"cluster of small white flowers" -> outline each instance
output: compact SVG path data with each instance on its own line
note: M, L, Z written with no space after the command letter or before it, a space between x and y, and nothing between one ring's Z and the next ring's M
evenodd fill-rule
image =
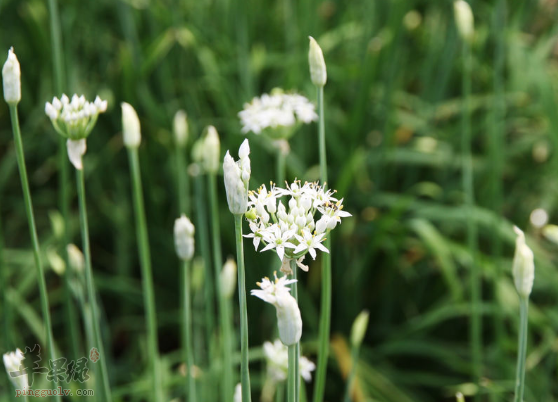
M294 279L289 280L285 275L279 279L275 273L275 280L273 281L266 277L261 280L263 281L256 284L262 289L251 290L251 294L275 306L277 315L279 336L283 344L288 346L296 344L299 341L302 334L302 321L300 312L297 301L290 293L290 288L286 286L298 281Z
M275 129L279 127L293 127L298 121L307 124L318 119L315 110L315 106L308 99L301 95L297 94L287 94L280 90L275 90L270 94L264 94L260 97L255 97L251 102L244 105L244 109L238 114L241 120L243 133L254 132L252 133L259 134L264 130L268 128Z
M98 115L106 111L107 107L107 100L103 101L97 96L94 102L88 102L85 97L74 94L71 100L65 94L59 99L54 97L52 103L46 101L45 109L45 113L51 120L54 127L58 133L67 138L74 140L82 139L87 137L95 125Z
M28 375L26 374L20 376L12 377L9 373L19 371L21 366L24 359L24 355L22 351L18 348L15 352L11 352L3 354L3 361L7 372L10 379L14 386L18 389L25 389L29 388L28 379Z
M325 239L326 234L340 223L342 218L352 215L343 210L342 200L333 197L335 191L327 190L316 183L302 183L297 179L291 184L285 189L279 188L272 184L269 192L263 184L258 190L249 192L249 210L246 214L252 232L244 237L251 238L257 251L260 243L265 245L261 251L274 249L282 262L282 272L291 274L290 264L291 260L295 260L300 268L307 271L308 267L301 262L308 252L314 260L318 250L329 252L322 243ZM280 199L282 196L289 197L286 207ZM321 216L316 220L318 211Z
M265 357L266 357L268 374L271 379L276 382L282 382L287 379L288 371L288 348L282 344L281 340L275 340L273 343L269 342L265 342L263 346ZM307 382L311 381L311 374L316 368L315 364L302 355L299 359L299 372L303 379Z

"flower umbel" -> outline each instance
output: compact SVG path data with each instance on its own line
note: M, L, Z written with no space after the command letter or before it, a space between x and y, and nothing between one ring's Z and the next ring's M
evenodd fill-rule
M71 140L79 140L84 139L90 134L96 123L99 114L105 112L107 108L107 100L103 101L97 96L94 102L88 102L84 96L73 95L71 101L64 93L60 99L54 97L51 103L46 101L45 108L45 113L50 119L56 131L62 136Z
M250 103L245 103L244 108L238 115L241 120L243 133L252 132L256 134L263 133L274 139L282 139L289 138L300 124L307 124L318 119L315 110L315 106L308 99L301 95L285 93L280 89L276 88L269 94L264 94L259 97L254 97Z
M223 165L224 177L228 205L231 212L236 215L240 215L246 212L248 201L248 188L251 171L250 160L249 156L250 150L247 138L241 145L239 149L239 160L235 162L228 150L225 156Z
M283 263L281 271L285 273L291 273L290 261L295 260L300 268L306 271L308 267L302 263L306 254L310 254L313 260L317 255L317 250L329 253L328 249L322 244L326 239L327 233L335 228L342 218L351 216L351 214L343 210L343 199L339 200L333 197L335 191L327 190L315 183L307 183L302 184L300 180L296 180L292 183L287 185L285 189L279 188L272 184L269 192L264 184L255 191L250 191L248 204L249 210L246 214L251 232L244 237L252 238L256 251L262 242L264 246L261 251L274 250ZM283 203L282 197L286 198Z
M3 360L8 376L13 384L17 389L25 389L29 388L28 375L26 374L16 377L12 377L9 372L16 372L20 370L20 367L24 358L22 351L18 348L14 353L14 351L7 353L3 354Z
M279 279L275 273L275 282L266 277L261 280L263 281L256 284L262 289L251 290L251 294L275 306L277 315L279 336L284 345L288 346L296 344L300 339L302 332L302 321L300 312L297 301L290 293L290 289L287 285L294 283L298 280L293 279L289 280L285 275Z
M269 342L265 342L263 346L264 352L266 358L268 375L273 382L282 382L287 379L288 369L288 348L282 344L280 340L275 340L273 343ZM303 379L307 382L311 381L311 374L315 369L315 364L302 355L299 360L299 372Z

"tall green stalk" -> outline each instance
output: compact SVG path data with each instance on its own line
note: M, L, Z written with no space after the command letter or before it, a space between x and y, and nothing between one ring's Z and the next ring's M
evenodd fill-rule
M477 264L477 247L478 239L476 222L473 216L474 198L474 183L471 146L472 142L471 127L471 74L472 56L470 46L468 42L464 39L462 52L464 71L462 81L463 100L462 119L462 183L464 194L465 207L467 212L467 245L471 255L471 272L470 276L471 298L471 318L470 331L471 353L473 365L473 371L474 381L478 384L481 375L482 355L481 339L482 325L480 312L481 290L481 285L479 268Z
M59 190L59 205L64 223L62 237L62 247L61 252L66 268L64 276L64 295L66 320L65 324L72 349L72 357L77 358L79 354L79 332L78 321L72 296L70 286L70 271L69 260L67 252L67 245L70 243L69 238L69 210L70 202L69 183L70 179L69 170L69 164L66 153L66 139L62 137L58 137L58 168ZM62 40L61 27L57 0L48 0L48 4L50 23L51 43L53 55L52 60L54 84L55 91L58 96L63 92L65 72L62 53Z
M103 400L108 402L112 401L112 399L106 365L106 357L103 346L100 328L100 317L98 312L92 268L88 224L86 201L84 178L84 170L76 169L76 173L79 207L80 222L84 256L85 260L85 265L86 283L89 303L91 311L91 321L94 333L93 338L96 344L95 346L98 350L101 357L99 361L100 365L99 373L100 375L100 388L102 388L104 393Z
M184 213L189 216L190 212L190 183L189 176L187 172L187 162L185 154L185 148L175 144L176 175L177 183L177 187L180 213Z
M277 183L279 186L283 186L285 182L286 178L286 156L281 149L278 149L277 153L276 164L276 177Z
M329 351L329 338L331 315L331 293L332 289L331 266L331 241L329 238L324 242L324 246L330 250L330 253L322 253L322 281L321 304L319 331L319 344L315 386L314 391L314 402L322 402L324 396L327 366ZM319 134L320 174L322 183L325 189L327 182L327 163L324 116L323 93L323 87L318 87L318 92Z
M354 345L353 344L351 352L352 362L350 371L348 376L347 381L344 399L344 402L351 402L351 393L355 377L356 377L357 366L359 354L359 347Z
M297 398L296 391L296 345L288 346L288 402L296 402Z
M248 322L246 294L244 257L243 247L242 226L242 219L243 215L239 214L234 214L235 225L236 247L237 256L238 278L239 302L240 307L241 335L241 375L242 397L242 402L251 402L249 367L249 361Z
M152 400L158 402L163 402L163 393L161 376L158 366L159 360L157 326L155 301L149 245L146 221L138 153L137 148L128 148L128 153L132 178L134 206L135 214L137 236L142 277L144 300L147 316L148 346L153 388Z
M191 261L183 261L183 268L182 272L183 278L183 346L187 368L188 381L187 382L187 389L188 401L193 402L197 401L196 386L193 373L194 359L192 343L192 333L191 310L191 296L190 275Z
M23 193L25 207L33 249L34 255L34 260L37 272L42 312L46 333L47 346L49 351L50 360L55 360L56 358L54 347L47 289L40 248L35 222L31 196L25 163L25 159L18 116L17 106L13 104L9 104L10 114L16 150L16 155L17 161ZM53 384L53 389L57 389L58 383L55 377ZM56 396L55 401L61 401L60 396Z
M527 344L528 332L528 309L529 301L528 297L520 297L520 326L518 346L518 354L517 365L516 382L514 402L523 402L524 389L525 385L525 365Z
M295 401L298 402L300 395L300 375L299 371L300 365L299 367L300 353L300 341L295 344L295 359L294 363L295 381ZM291 285L291 291L292 295L298 303L298 282L296 282ZM297 272L298 266L297 268L295 260L291 260L292 278L297 280Z
M232 375L233 366L232 365L232 354L230 334L227 329L228 325L226 316L227 302L222 292L222 285L220 282L220 272L223 266L220 233L219 214L217 192L216 173L208 173L209 196L210 200L212 233L214 274L219 305L219 314L221 331L223 335L222 341L223 351L223 369L222 373L223 379L223 396L224 400L228 399L234 392L234 385Z

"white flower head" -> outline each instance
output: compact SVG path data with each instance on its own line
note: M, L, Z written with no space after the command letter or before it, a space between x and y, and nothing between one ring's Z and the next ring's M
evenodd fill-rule
M333 230L343 219L352 215L343 210L343 199L339 200L333 197L334 191L325 189L317 183L303 183L298 179L282 188L277 187L272 183L269 192L264 184L258 190L249 192L248 212L246 216L250 223L251 233L244 236L253 239L254 245L257 251L261 242L264 246L261 251L274 250L282 262L281 272L288 274L292 273L290 263L296 260L296 265L307 272L308 266L303 264L304 256L309 253L313 260L317 257L317 251L330 252L323 244L329 231Z
M235 162L228 150L225 156L223 165L224 177L228 205L231 212L236 215L245 213L248 205L248 186L251 173L251 169L249 156L250 150L247 138L239 148L239 160Z
M242 387L241 383L238 383L235 388L235 390L233 400L235 402L242 402Z
M180 218L175 219L174 229L174 233L175 249L177 254L180 259L188 261L191 260L194 254L195 246L194 236L195 230L194 226L188 218L184 214Z
M454 13L458 32L464 41L472 42L474 35L474 17L470 6L468 2L464 0L455 0L454 3Z
M2 70L4 98L8 104L16 105L21 99L21 74L19 62L13 50L13 46L9 50L7 59Z
M285 381L287 379L288 371L288 348L278 339L273 342L264 342L263 349L267 364L267 371L268 375L273 382L277 383ZM316 368L315 364L302 355L299 359L299 373L307 383L311 380L311 373Z
M96 123L99 114L105 112L107 108L107 100L103 101L97 96L94 102L88 102L84 96L73 95L71 101L64 93L60 99L54 97L52 103L46 101L45 108L45 113L50 119L53 126L58 133L64 137L74 141L85 139L90 134Z
M173 121L173 132L176 145L181 148L185 147L188 141L188 136L189 132L188 129L187 116L186 112L182 110L178 110L175 114Z
M516 248L513 263L513 271L512 269L516 289L520 297L524 298L528 298L532 290L534 279L535 270L534 263L534 256L532 250L526 245L524 233L518 227L514 226L514 230L517 235L516 242Z
M275 281L271 281L266 277L261 280L263 281L256 284L262 289L251 290L251 294L275 306L277 315L279 335L282 342L287 346L296 344L300 339L302 332L302 321L297 301L290 293L290 289L286 286L293 283L297 280L288 280L286 276L279 278L275 275Z
M318 119L315 110L315 106L308 99L301 95L294 93L284 93L283 90L275 88L270 94L264 94L259 97L253 98L251 102L244 105L244 110L238 113L242 126L242 133L252 132L255 134L265 134L274 139L288 139L296 130L296 128L302 124L307 124Z
M28 375L24 374L20 376L12 377L9 373L20 371L20 368L24 359L24 354L19 348L14 351L7 353L3 354L3 362L9 377L11 381L15 388L23 390L29 388Z
M322 50L321 48L313 37L309 36L310 43L309 52L309 63L311 78L313 84L318 87L322 87L326 85L327 79L327 75L326 66Z
M124 102L121 104L122 112L122 117L123 137L124 143L126 147L131 149L138 148L141 142L141 133L140 122L137 114L134 108L128 103Z
M220 164L220 141L218 133L214 126L209 126L205 135L203 145L203 153L202 160L204 165L205 171L212 174L216 174L218 172Z
M67 147L67 151L69 159L72 164L76 169L81 170L83 169L83 165L82 158L85 153L87 149L86 142L86 138L81 139L77 140L68 139L66 143Z

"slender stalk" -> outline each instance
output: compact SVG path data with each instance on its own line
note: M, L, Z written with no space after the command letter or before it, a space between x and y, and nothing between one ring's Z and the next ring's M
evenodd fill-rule
M92 338L96 344L95 346L98 350L101 357L98 363L100 363L99 373L100 377L99 386L103 391L103 401L110 402L112 399L106 365L106 357L103 346L100 328L100 317L98 312L97 305L92 267L89 237L88 223L86 201L84 178L84 170L76 170L77 189L78 195L80 221L83 251L85 260L85 275L89 306L91 312L90 316L94 334Z
M2 321L2 333L4 334L3 341L0 345L3 349L1 350L12 350L13 348L12 320L12 308L10 304L8 304L6 292L9 286L9 277L7 264L5 263L3 250L4 250L2 227L0 220L0 283L4 284L0 288L0 300L3 314Z
M193 374L194 359L192 343L191 303L190 271L191 263L190 261L184 261L183 264L183 330L183 348L185 355L185 359L187 367L187 376L188 374L187 389L188 401L193 402L197 401L196 386Z
M144 206L138 153L137 148L129 148L128 151L132 181L137 237L139 248L140 263L142 271L142 279L144 300L147 316L148 344L149 358L152 374L152 381L153 389L152 400L159 402L163 401L163 395L161 375L158 366L159 359L156 311L154 291L149 244Z
M213 259L215 282L217 286L216 291L218 296L220 325L223 336L222 342L223 348L223 399L225 400L234 394L234 385L232 375L233 368L232 363L231 335L228 331L228 326L226 313L227 305L227 301L221 291L222 285L220 282L220 272L223 266L220 234L219 211L218 206L217 189L216 174L210 172L208 176L209 196L210 200L213 250Z
M279 186L283 186L285 182L286 176L286 157L282 150L280 148L277 152L276 165L276 174L277 182Z
M319 331L319 345L315 386L314 391L314 402L322 402L324 396L326 375L329 350L329 337L331 314L331 291L332 287L331 282L331 241L329 238L324 242L324 246L330 250L330 253L322 253L322 281L321 304ZM327 182L327 164L323 97L323 87L319 87L318 91L319 133L320 169L320 174L322 183L325 189Z
M529 299L525 297L520 297L520 326L518 348L517 370L516 377L516 385L514 402L523 402L524 389L525 385L525 366L528 331L528 311Z
M251 402L250 386L248 346L249 348L248 335L248 321L246 295L245 274L242 229L242 219L243 215L234 215L235 223L236 248L237 256L238 278L239 301L240 309L241 333L241 375L242 397L242 402Z
M296 345L292 345L288 347L288 402L296 402L297 399L296 394Z
M187 162L185 152L185 148L175 145L176 174L179 205L180 213L190 214L190 183L189 176L187 173Z
M295 360L294 364L295 380L295 401L298 402L300 395L300 375L299 371L300 349L300 342L295 343ZM291 285L291 292L298 304L298 282L296 282ZM293 273L292 278L297 280L297 268L295 260L291 260L291 268Z
M37 272L42 312L46 333L47 347L48 347L50 359L55 360L56 358L53 341L52 330L47 289L40 248L35 222L32 202L25 163L25 159L18 116L17 106L10 104L9 106L15 145L17 161L23 193L25 207L33 249L34 255L34 260ZM53 382L53 389L57 389L58 383L55 378ZM55 400L60 401L60 396L57 396Z
M470 333L471 351L474 381L478 384L481 375L482 355L481 339L482 325L480 313L481 287L479 268L476 259L478 238L476 222L473 217L474 197L474 183L471 145L472 141L471 128L471 107L470 103L471 93L471 70L472 56L469 43L463 40L463 55L464 71L462 85L463 96L462 125L462 183L464 194L465 207L467 212L467 245L472 257L471 266L470 284L471 288L471 316Z
M359 354L359 346L353 346L351 356L352 354L352 364L350 372L347 381L346 389L344 398L344 402L351 402L351 393L355 377L356 377L357 366Z

